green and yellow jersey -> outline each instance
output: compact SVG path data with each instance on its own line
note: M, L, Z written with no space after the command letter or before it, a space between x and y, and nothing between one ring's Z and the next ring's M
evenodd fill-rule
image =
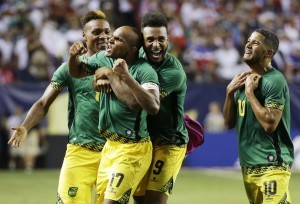
M188 134L186 128L184 124L184 105L185 97L187 89L186 79L186 75L182 66L180 62L172 55L168 53L166 58L162 64L157 67L153 66L153 69L156 71L160 85L160 109L158 114L154 116L150 115L148 117L148 127L152 140L155 145L163 145L186 146L188 139ZM140 52L140 56L146 57L144 52L141 48Z
M130 110L128 106L119 100L113 92L109 94L102 93L100 99L100 104L99 127L101 135L102 136L111 140L118 141L124 143L134 143L138 142L149 141L149 134L147 128L147 124L146 120L147 116L147 112L143 109L137 112ZM129 72L134 79L140 84L150 83L159 84L157 74L147 62L144 58L138 58L138 60L132 65L128 67ZM105 52L103 51L96 54L86 61L84 61L86 68L91 72L95 72L95 70L101 67L113 67L114 60L105 56Z
M245 95L245 91L243 88L235 93L235 102L237 105L237 125L240 163L243 167L273 164L277 165L286 164L291 164L293 161L293 145L290 134L290 99L289 90L284 76L276 69L272 68L266 73L262 77L258 87L255 91L255 94L260 103L265 107L271 108L275 108L282 111L282 116L276 130L272 133L267 133L257 119L252 109L250 104Z
M99 93L94 91L92 85L93 80L93 76L89 76L79 79L74 78L70 75L68 71L68 67L67 63L63 63L55 72L52 78L51 83L51 87L59 91L67 87L69 92L68 111L69 144L77 145L88 148L88 149L97 151L101 151L106 141L105 139L100 137L98 129L99 113Z

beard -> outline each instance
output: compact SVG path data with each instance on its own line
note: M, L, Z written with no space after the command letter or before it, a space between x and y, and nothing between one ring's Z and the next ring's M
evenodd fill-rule
M244 62L249 66L250 66L256 63L256 60L252 59L243 58L243 62Z
M263 60L263 58L260 58L263 56L259 57L261 56L253 56L250 58L246 58L245 56L241 59L249 66L251 66L256 64L260 64Z

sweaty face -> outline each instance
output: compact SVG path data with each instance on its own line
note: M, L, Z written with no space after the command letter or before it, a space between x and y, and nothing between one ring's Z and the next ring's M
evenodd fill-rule
M166 56L166 54L168 47L168 40L167 29L164 27L146 27L141 31L143 32L144 42L144 49L147 56L148 61L153 64L158 64L162 63Z
M249 65L258 64L262 62L266 56L267 52L267 48L265 44L264 43L264 36L261 34L257 32L253 32L247 42L245 48L245 52L243 57L243 61Z
M130 51L131 46L129 41L127 31L126 29L121 27L122 28L119 28L114 32L112 37L109 40L109 42L106 51L106 56L109 57L116 59L119 58L125 59L127 55Z
M83 36L86 41L88 50L92 52L92 55L100 50L105 50L107 46L108 40L110 36L110 28L109 24L106 20L100 19L95 19L97 20L92 20L87 23L84 28L84 31Z

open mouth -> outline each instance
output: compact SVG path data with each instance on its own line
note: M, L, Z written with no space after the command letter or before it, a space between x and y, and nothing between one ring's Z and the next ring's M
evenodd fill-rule
M151 50L150 54L151 52L151 57L154 59L160 59L162 55L162 54L161 50Z
M108 43L106 48L106 52L111 52L112 48L111 44L109 43Z
M249 55L252 54L252 51L247 49L245 50L245 54Z
M105 42L98 42L98 45L101 46L106 46L108 44Z

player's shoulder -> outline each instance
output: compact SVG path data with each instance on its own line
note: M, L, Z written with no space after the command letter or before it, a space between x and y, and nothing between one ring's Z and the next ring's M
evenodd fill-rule
M178 57L176 57L172 54L171 53L167 53L166 60L166 62L174 67L179 69L183 69L183 67L181 63L177 58Z
M106 57L105 53L107 52L105 50L101 50L99 51L96 53L95 52L95 56L100 57Z
M185 72L181 63L175 56L170 53L167 53L166 58L160 67L160 71L165 73L167 72L171 72L173 76L174 75L185 75Z
M68 67L68 63L66 62L64 62L55 70L54 75L62 74L66 74L69 75Z
M268 71L268 72L265 76L264 78L263 76L263 81L267 84L277 86L287 85L287 82L283 74L278 70L274 68L272 68L272 69Z
M136 65L141 68L141 66L144 70L145 67L152 68L152 67L148 61L144 58L143 57L139 57L136 61Z

